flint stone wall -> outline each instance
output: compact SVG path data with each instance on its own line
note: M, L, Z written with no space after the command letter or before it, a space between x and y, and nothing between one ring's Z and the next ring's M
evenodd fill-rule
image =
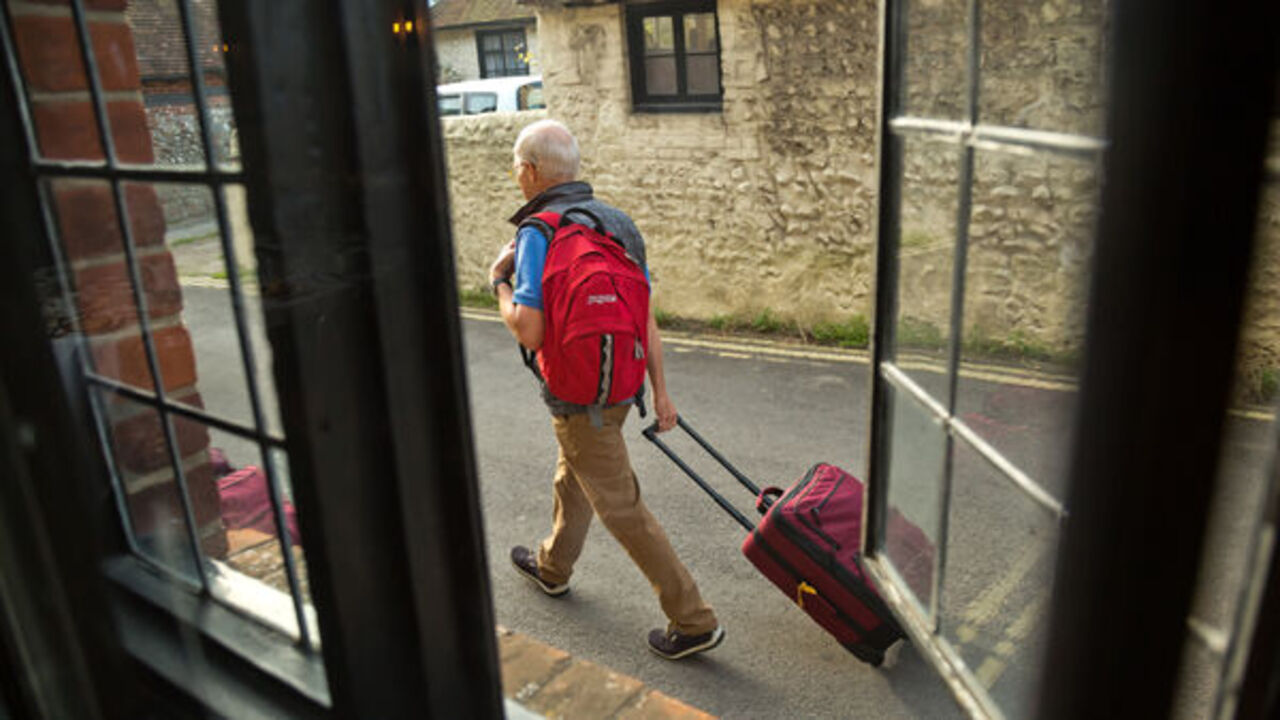
M803 325L871 313L873 299L878 41L877 4L871 0L721 0L718 8L722 45L723 111L703 114L643 114L631 112L623 13L616 4L570 8L542 2L538 8L543 72L550 115L570 125L583 148L583 174L600 196L630 212L647 239L657 307L684 316L753 315L765 309ZM965 339L1015 340L1069 356L1079 349L1098 196L1098 169L1093 161L1043 153L1018 155L979 148L975 154L965 298ZM1051 0L1041 3L985 3L979 113L983 122L1096 136L1102 133L1104 6L1103 0ZM960 158L955 146L911 137L904 146L899 320L935 328L945 338L950 303ZM507 172L513 139L524 125L546 115L539 112L444 120L460 282L466 288L485 288L488 262L512 233L504 219L524 202ZM963 4L923 0L912 4L903 104L909 114L940 119L965 118ZM1260 212L1260 245L1243 348L1245 381L1255 385L1263 369L1280 365L1280 207L1273 189Z

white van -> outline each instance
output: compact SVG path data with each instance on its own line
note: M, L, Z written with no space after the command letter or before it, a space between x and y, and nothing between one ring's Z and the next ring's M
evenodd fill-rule
M540 75L494 78L453 83L436 86L440 116L471 115L499 111L513 111L546 108Z

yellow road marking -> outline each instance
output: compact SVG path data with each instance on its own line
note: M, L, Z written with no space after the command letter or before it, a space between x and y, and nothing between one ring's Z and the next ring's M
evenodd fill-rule
M739 359L749 359L753 357L750 353L720 351L715 354L720 357Z
M966 625L981 627L993 619L1010 594L1040 560L1050 546L1049 542L1041 541L1026 544L1022 551L1009 567L1008 571L995 583L982 592L966 609L962 616Z
M733 353L725 356L737 359L758 355L761 359L782 362L795 360L864 365L870 365L870 352L838 348L802 349L775 341L751 338L718 339L712 340L674 331L663 331L663 344L676 352L688 352L691 348ZM961 362L959 373L962 378L1028 388L1062 392L1077 392L1078 384L1073 377L1047 373L1028 368L1020 368L1001 365L985 365ZM946 365L922 356L904 355L895 363L900 369L945 374ZM463 307L460 311L462 318L485 322L502 323L501 318L496 311ZM1254 409L1233 408L1227 411L1232 416L1253 421L1272 422L1275 418L1274 413Z

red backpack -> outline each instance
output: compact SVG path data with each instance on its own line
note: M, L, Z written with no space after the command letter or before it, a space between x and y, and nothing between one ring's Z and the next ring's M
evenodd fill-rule
M585 209L573 208L562 214L543 212L530 217L552 230L542 277L544 337L535 368L531 354L525 360L557 399L580 405L601 406L613 404L638 396L643 386L648 346L649 284L640 263L626 252L623 242L605 230L599 218ZM584 225L578 219L588 219L593 225Z

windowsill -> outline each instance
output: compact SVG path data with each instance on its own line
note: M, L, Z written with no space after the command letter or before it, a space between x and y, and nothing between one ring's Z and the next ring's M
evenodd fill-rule
M633 112L638 114L645 113L661 114L678 113L717 113L722 111L722 102L690 102L688 103L637 103L633 105Z
M139 559L124 554L105 561L103 574L114 584L113 607L123 648L151 671L219 715L230 717L327 717L331 701L321 656L302 650L286 636L163 578Z

